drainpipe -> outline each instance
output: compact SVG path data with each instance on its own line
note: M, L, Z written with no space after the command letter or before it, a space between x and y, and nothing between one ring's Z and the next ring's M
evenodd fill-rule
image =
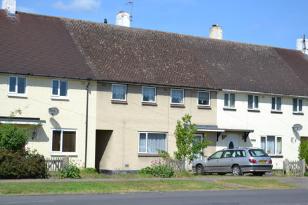
M89 110L89 96L90 90L89 92L90 81L88 81L86 87L87 94L86 95L86 120L85 135L85 161L84 168L88 167L87 166L87 153L88 137L88 126Z

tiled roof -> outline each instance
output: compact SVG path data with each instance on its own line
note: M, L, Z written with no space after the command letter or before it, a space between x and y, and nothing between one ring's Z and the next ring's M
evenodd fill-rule
M88 78L105 81L201 88L222 89L260 92L291 95L308 96L308 58L299 51L247 44L155 31L129 28L54 17L45 17L21 13L17 13L17 23L10 22L2 12L0 19L0 43L6 42L5 48L0 50L0 71L21 72L25 70L30 70L32 74L59 75L59 77ZM9 27L10 32L6 31L3 27ZM5 54L9 50L10 55ZM16 38L21 40L15 41Z

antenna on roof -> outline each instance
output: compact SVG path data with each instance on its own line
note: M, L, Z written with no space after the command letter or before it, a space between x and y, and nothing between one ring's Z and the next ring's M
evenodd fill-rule
M127 3L128 7L129 5L130 20L132 23L133 21L133 15L134 1L132 0L128 0Z
M303 50L305 53L307 49L306 42L306 38L304 33L303 38Z

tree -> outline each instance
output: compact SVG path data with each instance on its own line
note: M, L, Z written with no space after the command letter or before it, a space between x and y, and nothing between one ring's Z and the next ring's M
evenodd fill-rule
M191 123L191 118L193 117L187 114L181 119L182 120L177 122L175 133L177 150L174 154L176 159L182 161L189 161L190 164L194 159L196 159L198 154L200 154L204 148L206 148L208 144L208 142L204 139L200 141L196 140L196 136L195 135L197 131L196 125Z
M19 151L24 150L26 144L28 140L28 136L26 130L23 129L13 125L1 125L0 128L0 148L5 149L9 151Z

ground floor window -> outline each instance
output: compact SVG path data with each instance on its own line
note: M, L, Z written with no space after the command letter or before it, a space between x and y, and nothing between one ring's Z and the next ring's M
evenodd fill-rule
M53 130L52 135L52 151L55 152L76 152L76 131L70 130Z
M282 153L282 137L272 136L262 136L261 139L261 147L267 154L272 155L281 155Z
M144 132L140 132L139 135L139 153L158 154L159 151L167 151L166 146L166 133L154 133Z

